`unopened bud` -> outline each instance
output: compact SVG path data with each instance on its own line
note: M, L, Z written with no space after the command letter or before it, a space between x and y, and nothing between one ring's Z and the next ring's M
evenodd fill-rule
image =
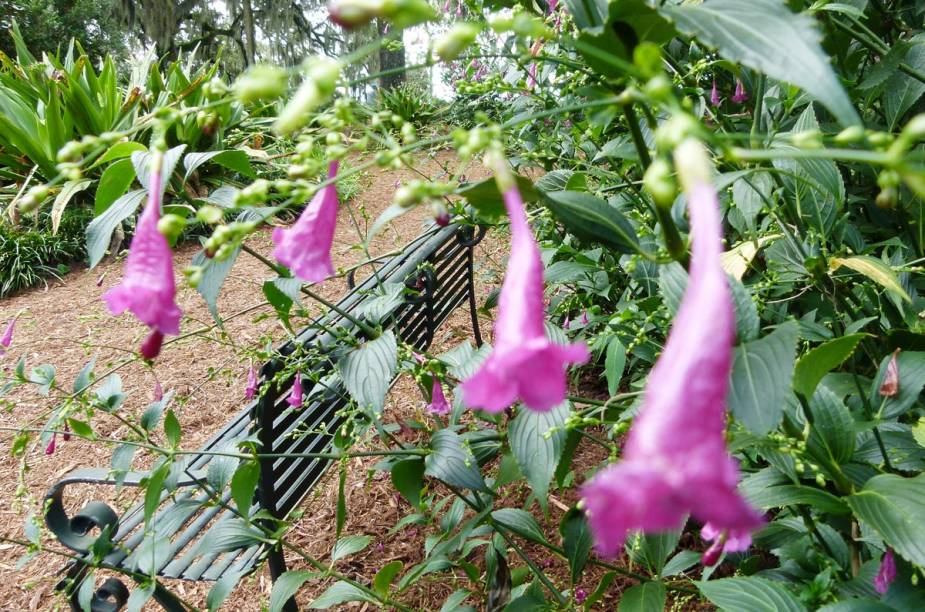
M77 141L72 141L65 144L57 153L56 158L58 162L73 162L81 158L83 147Z
M675 167L679 178L685 191L690 191L697 185L709 185L712 180L712 163L708 151L700 141L692 138L687 138L675 149L674 156Z
M364 25L374 18L382 16L383 12L383 0L335 0L328 3L328 12L332 21L344 28L353 28Z
M49 190L47 186L43 184L34 186L19 200L18 208L22 213L27 214L36 210L48 196Z
M435 45L435 50L438 56L444 61L448 62L454 60L474 42L481 29L481 25L471 22L462 22L454 25Z
M384 0L382 8L382 16L395 26L399 28L405 28L434 20L439 16L426 0Z
M672 170L670 164L665 160L661 158L654 159L645 173L643 181L646 189L652 196L656 204L661 207L666 208L671 207L677 194L677 187L672 175Z
M241 102L246 104L264 100L272 100L280 97L285 93L287 80L285 71L279 67L266 65L258 65L250 68L235 81L232 87L234 94Z
M212 205L205 205L197 210L196 216L199 221L212 225L220 223L223 219L224 215L223 211L219 207Z
M791 134L791 140L796 147L803 149L817 149L822 147L822 136L818 129L811 129Z
M896 349L893 353L887 365L886 371L884 379L879 388L879 394L884 397L894 397L900 392L900 384L898 358L901 349Z
M202 266L193 266L191 265L184 270L184 274L190 287L197 288L202 281L204 270Z
M170 213L162 216L158 221L157 227L158 231L169 240L172 240L180 235L184 228L186 223L185 217Z
M333 96L337 81L340 75L341 66L338 61L327 58L316 57L311 62L306 77L293 97L281 112L273 128L278 134L286 135L306 125L310 118L310 113L326 102Z
M837 144L850 144L859 142L864 139L865 134L864 130L861 126L855 125L844 129L837 135L836 135L834 139Z
M432 208L435 222L439 227L445 227L450 223L451 217L449 212L444 204L440 201L436 201L432 204Z

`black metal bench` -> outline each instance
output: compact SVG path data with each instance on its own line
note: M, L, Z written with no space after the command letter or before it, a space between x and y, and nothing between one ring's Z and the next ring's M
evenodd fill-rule
M163 495L147 530L154 543L145 543L144 500L120 516L103 502L91 502L69 518L62 498L66 486L77 483L116 485L116 477L106 469L81 469L70 473L48 491L46 523L62 544L81 556L65 568L67 576L57 587L68 591L72 607L78 610L81 586L93 566L133 576L138 582L149 576L212 582L230 574L246 575L267 559L273 581L286 570L283 552L267 543L217 552L202 547L225 521L239 520L228 487L216 492L209 484L208 467L217 458L212 453L236 448L238 441L255 438L260 453L276 455L328 453L335 433L343 423L341 412L351 401L335 376L333 360L321 360L311 377L316 383L301 409L292 411L285 400L293 379L282 374L286 358L302 345L322 354L337 343L331 328L348 329L358 337L363 335L350 320L332 309L294 338L277 349L279 357L266 363L260 371L265 393L239 412L199 450L177 474L175 493ZM412 291L380 323L393 330L406 343L420 350L429 347L437 328L456 308L468 300L476 342L480 344L473 280L473 248L484 236L484 228L453 225L426 231L356 287L352 274L347 280L352 290L337 304L338 310L360 317L377 287L390 282L401 282ZM285 519L313 488L331 463L331 458L278 456L260 458L260 475L250 514L264 510L277 519ZM92 587L91 609L95 612L114 612L126 604L130 592L119 578L109 577L99 587L87 586L84 598ZM166 611L186 609L158 580L153 596ZM154 471L125 473L124 485L138 485ZM290 600L287 609L296 609Z

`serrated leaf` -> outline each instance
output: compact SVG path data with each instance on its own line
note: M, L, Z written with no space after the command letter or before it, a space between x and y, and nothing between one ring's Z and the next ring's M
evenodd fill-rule
M443 481L453 486L483 491L487 491L476 460L468 446L464 446L462 438L452 430L442 429L433 434L431 441L432 452L425 459L425 474Z
M869 479L862 490L848 498L848 504L857 516L879 534L885 542L907 560L918 565L925 565L925 474L920 474L913 479L891 474L882 474Z
M729 395L729 407L735 417L754 433L762 435L772 430L780 422L791 386L798 333L798 326L792 321L780 326L773 333L758 340L743 344L736 348Z
M817 388L810 402L810 410L813 416L813 422L807 444L809 452L822 457L829 458L839 464L849 462L854 452L856 435L854 428L854 419L842 400L825 386Z
M782 585L763 578L755 577L734 577L696 583L702 594L723 611L738 612L745 610L752 612L804 612L806 609L800 601Z
M571 414L571 404L566 401L547 412L538 412L521 407L509 428L509 440L512 451L523 474L533 490L536 497L542 506L546 506L549 483L554 474L564 447L566 433L564 426Z
M398 356L396 339L393 331L386 331L379 337L349 352L337 364L348 392L361 407L370 407L378 414L383 410L389 385L397 369Z
M705 0L702 4L662 5L658 10L675 23L678 29L717 49L724 58L764 73L769 76L801 87L827 107L842 125L860 125L860 119L850 99L830 65L829 58L820 45L821 37L812 17L792 13L782 0Z

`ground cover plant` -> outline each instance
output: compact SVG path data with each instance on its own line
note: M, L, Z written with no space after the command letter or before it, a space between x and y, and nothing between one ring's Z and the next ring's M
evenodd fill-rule
M24 548L21 564L70 552L45 528L43 495L26 485L31 463L54 454L64 438L110 450L113 477L141 470L142 536L156 542L161 491L180 499L179 475L197 432L179 421L180 403L161 386L150 406L128 410L117 369L136 362L153 371L198 326L178 306L178 282L197 288L217 326L234 317L217 308L229 268L244 259L263 268L260 284L275 329L238 364L248 400L297 373L286 401L297 412L316 394L341 385L347 402L333 436L326 528L335 542L321 553L297 536L301 517L249 512L263 462L276 458L253 437L219 453L223 467L202 483L202 506L227 505L237 517L194 553L202 556L257 544L287 553L289 566L253 609L285 610L295 601L320 610L358 603L390 609L534 609L913 610L925 607L925 433L922 271L925 182L925 53L921 2L770 0L636 0L430 4L424 0L332 0L327 15L346 35L378 19L380 36L336 57L317 55L291 69L255 64L231 81L210 78L197 99L170 97L118 124L34 153L39 184L21 189L13 210L27 213L51 207L50 191L79 180L104 160L120 164L118 190L86 230L91 266L103 259L117 226L137 218L121 277L99 293L110 313L140 330L128 356L104 365L91 358L74 381L60 380L52 363L36 363L17 347L14 311L0 340L7 362L0 393L10 413L40 397L40 417L5 428L20 479L16 502L25 530L7 542ZM345 224L357 232L354 268L378 262L369 246L395 223L422 210L440 226L452 222L488 230L505 243L501 276L479 308L492 333L422 352L401 341L381 314L393 300L414 299L434 272L423 267L416 283L381 287L350 333L330 328L336 349L279 352L272 339L295 339L308 300L332 301L320 290L347 273L332 245ZM429 26L436 35L424 61L401 71L443 66L458 97L444 108L401 87L370 104L349 95L377 77L354 68L398 44L403 29ZM129 571L102 562L112 546L104 529L89 552L89 580L64 583L79 607L90 608L94 585L115 573L133 588L126 607L139 610L163 588L184 608L233 609L248 576L228 574L197 601L141 561ZM390 482L391 523L346 530L352 511L348 481L361 487ZM406 171L377 217L348 204L362 174L377 168ZM209 152L189 152L182 134L224 111L241 127ZM386 408L391 379L400 372L423 408L399 415ZM206 227L199 252L176 271L172 244L188 226ZM422 541L414 556L383 559L383 534ZM211 161L231 172L201 182L196 171ZM331 362L331 378L303 382L301 373ZM260 380L255 365L271 359L280 366L272 380ZM49 144L37 133L18 140L20 151ZM22 176L30 164L8 156L7 171ZM422 171L424 154L435 153L441 171ZM350 563L362 555L376 570L360 572ZM215 343L237 345L228 332Z

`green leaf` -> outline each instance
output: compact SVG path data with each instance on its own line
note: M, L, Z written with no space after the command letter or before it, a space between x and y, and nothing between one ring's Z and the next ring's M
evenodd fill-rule
M231 493L237 509L241 516L248 518L250 514L250 510L254 497L260 474L260 464L256 461L251 460L249 461L242 461L235 471L231 479Z
M593 545L593 541L587 521L583 513L573 507L564 515L560 525L560 532L562 536L562 546L569 564L571 579L573 583L577 583L588 560Z
M791 321L779 326L771 335L736 347L729 396L729 406L737 420L741 421L750 431L761 436L772 430L780 422L785 404L789 395L799 328L795 322Z
M398 363L397 343L393 331L386 331L379 337L349 352L337 363L348 392L361 407L371 407L378 414L383 410L389 385L396 372Z
M890 474L882 474L869 479L862 490L848 498L848 504L858 517L877 532L889 546L893 548L905 559L917 565L925 565L925 474L920 474L912 479Z
M106 211L112 203L124 194L135 178L135 172L131 160L123 159L114 163L105 169L100 177L96 190L94 208L97 216Z
M101 408L109 413L113 413L119 409L126 397L122 387L122 381L119 375L114 373L105 379L102 385L99 386L95 393L95 399ZM165 395L164 406L170 396Z
M278 577L274 583L271 593L269 605L270 612L282 612L284 606L295 594L302 586L308 580L319 577L317 573L307 571L291 570L285 572Z
M170 464L166 462L151 473L147 480L145 492L144 509L144 519L145 525L149 525L152 518L160 502L163 491L162 486L169 472Z
M263 532L249 526L237 516L232 519L224 520L212 526L201 540L197 546L197 555L203 555L247 548L256 544L267 541Z
M271 280L268 280L263 283L263 292L268 301L273 307L277 315L288 330L292 331L289 315L294 301Z
M605 359L605 375L607 382L609 396L614 396L618 391L625 367L626 359L626 350L617 336L613 336L608 343Z
M868 334L861 333L845 336L828 341L813 349L797 361L794 371L793 382L793 390L807 399L812 397L819 383L825 375L843 363L854 351L858 345Z
M549 484L554 473L563 449L566 435L565 424L571 414L571 405L566 401L547 412L538 412L521 407L510 426L508 435L511 449L523 474L533 490L537 499L545 509Z
M504 527L518 535L536 543L542 544L546 544L547 540L541 529L533 516L524 510L513 508L502 508L491 513L491 518Z
M184 181L188 180L191 174L195 171L202 165L208 162L212 162L239 173L249 178L253 178L256 176L246 153L240 150L234 149L230 150L203 152L193 152L189 153L184 157L183 161L185 169Z
M344 581L339 581L330 587L320 596L309 604L308 608L317 609L327 609L336 605L352 601L361 601L374 603L376 600L362 590Z
M640 250L634 228L619 209L603 200L585 192L561 191L546 193L544 199L547 206L565 226L567 230L582 240L601 243L623 253L632 253Z
M665 585L660 581L647 581L632 587L623 592L618 607L618 612L662 612L665 608L667 593Z
M838 464L846 463L851 459L854 452L856 435L854 428L854 419L840 398L825 386L820 386L815 392L810 403L810 410L813 416L813 423L807 443L808 450L816 456L829 457Z
M638 539L632 547L627 543L627 550L634 562L643 564L651 574L660 574L668 557L677 547L681 534L680 530L669 530L667 531L647 534L643 533L636 534Z
M833 258L829 260L829 271L833 272L842 267L846 267L867 277L880 285L901 299L911 303L911 298L899 282L891 267L882 261L871 256L854 256L845 258Z
M133 153L146 151L147 147L143 144L135 141L123 141L115 144L109 149L97 160L93 164L90 169L95 168L114 160L120 160L128 157Z
M75 181L67 181L55 198L51 211L52 233L53 235L57 234L63 214L67 205L76 194L84 190L92 184L92 179L84 179Z
M97 265L106 253L109 246L112 234L119 224L134 213L147 195L147 190L136 190L125 194L119 198L100 215L93 219L88 225L86 231L86 243L89 265L91 269Z
M431 436L431 445L432 451L425 459L425 474L457 487L483 491L488 491L479 471L478 463L470 450L457 433L448 429L441 429Z
M74 434L80 437L88 439L93 438L94 434L93 430L90 425L83 421L72 418L68 418L67 421Z
M172 410L167 410L164 422L164 431L170 446L176 449L179 445L182 432L180 424L175 414Z
M601 270L598 266L591 265L569 260L564 261L558 261L547 267L544 274L544 278L547 284L567 284L582 280Z
M350 535L337 540L331 552L331 561L335 562L340 559L356 553L366 548L372 540L372 536L364 535Z
M206 257L203 251L199 251L193 258L192 265L204 267L202 277L196 288L197 292L203 297L216 323L222 323L217 307L217 302L223 283L230 273L241 250L238 248L233 251L227 259L219 261Z
M503 218L506 214L502 195L494 178L488 178L475 183L462 184L455 193L464 197L476 210L481 218L488 220L497 220ZM523 176L516 175L518 189L524 202L536 202L539 196L531 181Z
M681 573L692 567L700 561L701 557L701 553L690 550L681 550L670 559L666 563L661 572L662 578L673 576Z
M423 487L423 478L425 471L425 465L423 460L419 459L407 459L396 463L392 466L391 473L392 482L396 489L413 507L418 508L421 504L421 491Z
M721 610L732 612L741 612L745 610L749 612L804 612L806 609L800 601L783 586L775 582L760 577L735 577L696 583L701 593Z
M224 602L237 585L244 574L236 572L232 572L225 575L217 581L209 591L206 602L209 612L214 612L220 609Z
M96 355L83 366L75 380L73 387L73 392L76 394L81 394L86 391L93 379L93 372L96 361Z
M782 0L705 0L702 4L666 5L659 7L659 11L673 21L681 31L717 49L724 58L762 72L770 77L797 85L824 104L843 125L860 125L860 118L830 65L829 58L820 45L821 37L813 19L805 15L792 13Z
M29 376L29 381L38 386L38 392L44 396L48 396L51 388L55 380L56 371L54 366L49 364L42 364L32 369Z
M895 418L907 412L917 401L925 383L925 352L901 351L897 356L897 368L899 376L899 391L895 396L883 398L879 413L880 418ZM875 406L877 401L880 397L879 390L886 376L888 364L893 355L887 355L881 362L878 373L871 387L871 396Z
M399 560L389 562L378 571L373 580L373 587L376 592L383 597L387 596L391 585L394 580L404 567L404 563Z
M886 113L888 128L892 131L906 112L920 99L925 91L925 85L919 80L897 69L898 61L884 87L883 106ZM921 71L925 70L925 38L920 34L911 38L907 49L901 49L900 61L917 70Z
M182 144L168 150L163 154L161 168L161 183L159 187L162 196L176 167L186 148L187 144ZM136 175L139 182L146 190L150 189L149 183L150 173L150 160L152 156L152 152L136 152L131 154L130 158L134 166Z
M132 590L126 603L126 612L141 612L146 604L154 594L156 583L152 580L146 584L137 586Z
M464 589L459 589L449 596L441 608L439 612L454 612L460 609L461 605L471 594L470 592Z

